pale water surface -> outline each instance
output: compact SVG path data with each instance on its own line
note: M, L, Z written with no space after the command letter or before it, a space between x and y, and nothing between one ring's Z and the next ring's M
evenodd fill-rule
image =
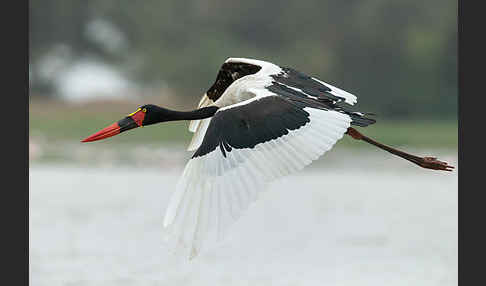
M374 163L368 168L312 168L274 183L247 211L230 230L225 240L217 247L204 252L190 262L177 261L169 255L161 239L163 216L182 166L168 170L157 168L98 167L92 168L39 164L30 167L30 273L31 285L295 285L457 285L457 172L445 173L424 170L400 161L387 168L375 168L381 164Z

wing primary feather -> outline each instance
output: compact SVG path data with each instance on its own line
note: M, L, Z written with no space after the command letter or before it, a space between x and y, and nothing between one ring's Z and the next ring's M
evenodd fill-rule
M279 146L280 146L279 154L284 158L286 165L289 171L289 173L292 173L298 170L299 170L299 168L295 162L289 155L287 151L285 149L285 145L282 139L280 138L278 138L275 143L276 144Z
M250 182L246 176L246 171L243 166L239 165L235 171L237 175L237 177L240 182L244 192L245 192L245 196L246 200L245 205L246 203L245 209L247 208L249 204L253 201L252 189L249 185ZM236 154L236 151L233 153Z
M261 144L255 146L255 156L260 164L264 166L265 174L266 181L272 181L278 178L278 176L276 173L276 169L272 164L270 160L266 156L265 151L262 147Z
M233 186L232 182L228 179L227 175L221 177L224 181L225 188L223 189L222 190L222 194L223 193L228 205L229 211L230 217L231 215L232 220L237 220L238 216L239 216L239 212L237 208L237 203L232 190Z
M246 196L246 192L243 187L241 183L241 178L237 172L236 163L234 160L234 152L232 155L230 151L227 157L227 159L232 167L232 170L227 174L231 177L230 178L233 183L233 190L238 202L238 206L240 210L244 210L247 203L248 198Z
M265 156L267 160L270 160L267 162L272 162L273 168L276 172L276 178L279 178L285 176L285 171L282 160L279 155L274 152L273 147L269 144L265 143L267 144L260 144L261 147L264 151Z
M244 150L241 150L244 155L248 160L248 164L249 170L253 173L257 170L261 173L259 174L266 174L263 176L268 176L266 168L259 164L253 159L255 156L254 150L242 149ZM259 176L259 175L253 174L252 177L255 181ZM255 145L254 149L256 147Z
M288 143L288 150L291 155L292 156L297 160L299 164L299 168L301 169L312 161L311 157L310 159L306 154L299 153L298 149L295 145L295 140L293 135L292 137L286 138L288 137L283 138L283 140L287 145Z
M210 194L212 187L211 180L207 179L202 183L200 191L200 196L199 209L196 220L196 229L194 233L193 243L192 248L190 259L194 258L199 252L202 248L205 241L204 240L205 234L208 230L208 220L210 208L210 202L208 199L208 194Z

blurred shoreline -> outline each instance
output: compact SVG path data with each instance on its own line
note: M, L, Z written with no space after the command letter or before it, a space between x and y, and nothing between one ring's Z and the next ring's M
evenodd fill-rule
M73 142L68 142L53 144L41 144L30 141L29 146L29 159L30 167L49 166L77 166L99 168L108 168L127 167L161 169L166 171L175 170L181 171L184 166L191 157L193 152L186 151L186 142L163 144L152 143L148 144L110 144L90 145ZM362 169L371 168L382 171L395 168L403 168L424 170L408 162L372 146L368 146L360 142L355 142L365 147L353 148L339 142L336 145L306 168L331 169ZM457 150L449 148L435 148L429 147L419 148L400 146L401 149L419 156L433 156L449 163L457 168L458 158Z
M192 152L185 151L193 135L187 130L188 122L169 122L127 132L115 137L92 143L81 143L80 140L134 111L139 104L149 102L177 109L186 110L191 108L190 103L170 97L145 97L143 101L131 100L91 101L80 103L71 103L60 100L49 100L45 101L31 100L29 122L29 160L31 164L74 164L100 166L130 165L155 167L182 166L190 157ZM390 120L377 118L378 122L370 127L362 129L363 133L386 144L421 155L430 155L440 158L444 156L453 161L457 161L457 121L413 120ZM364 158L376 156L393 164L396 160L400 165L400 160L369 145L344 136L325 156L326 160L321 159L317 162L336 159L334 164L349 164L341 158Z

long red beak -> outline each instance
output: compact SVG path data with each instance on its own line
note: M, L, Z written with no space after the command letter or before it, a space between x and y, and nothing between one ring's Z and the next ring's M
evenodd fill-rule
M88 142L95 141L111 137L125 131L142 126L143 121L145 116L145 112L143 112L140 109L119 121L101 130L82 140L81 142Z
M101 130L82 140L81 142L88 142L95 141L111 137L120 133L120 127L117 122Z

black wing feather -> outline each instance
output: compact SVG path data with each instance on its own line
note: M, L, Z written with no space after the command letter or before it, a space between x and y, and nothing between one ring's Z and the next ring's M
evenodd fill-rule
M206 94L213 102L220 98L226 89L236 80L242 77L249 75L254 74L261 70L261 66L245 63L237 63L232 62L228 63L224 63L221 67L219 71L215 83L207 90Z
M334 110L346 114L351 117L352 121L351 124L363 127L367 126L376 122L374 119L365 117L366 114L352 111L346 106L340 104L344 99L344 98L336 96L330 93L331 89L306 74L290 68L282 67L282 72L271 76L273 80L271 85L270 85L265 88L276 94L289 99L304 106L328 110Z
M268 96L243 105L219 111L212 118L201 145L194 154L193 158L205 155L213 151L219 146L224 157L233 148L241 149L246 148L252 148L256 145L282 136L288 134L289 130L294 130L299 128L310 122L309 115L303 108L296 105L287 99L276 96Z

